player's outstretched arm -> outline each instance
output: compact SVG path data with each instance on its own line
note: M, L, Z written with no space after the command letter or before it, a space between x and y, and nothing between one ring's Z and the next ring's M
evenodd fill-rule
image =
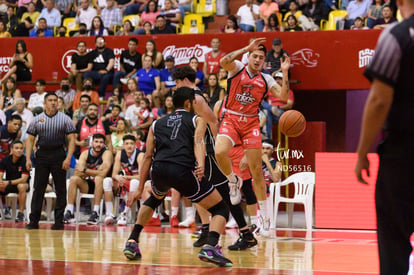
M204 176L205 158L206 152L206 148L204 139L206 130L207 123L206 122L203 118L197 116L196 121L196 127L194 137L194 152L197 163L197 166L195 172L196 176L200 179Z

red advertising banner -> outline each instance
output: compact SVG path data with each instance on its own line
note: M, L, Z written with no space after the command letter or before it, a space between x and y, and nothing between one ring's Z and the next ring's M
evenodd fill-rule
M288 51L292 60L291 79L300 82L292 87L297 90L328 90L351 89L369 89L369 83L362 75L363 71L373 54L380 31L373 30L364 30L362 31L329 31L307 32L263 33L224 34L182 35L170 35L136 36L139 40L138 51L144 52L145 42L151 38L156 41L157 49L163 52L164 57L171 55L175 57L177 65L188 63L190 57L196 56L202 64L204 60L204 54L211 51L210 42L213 37L219 37L221 41L221 49L227 53L247 45L251 37L267 37L266 46L270 49L273 39L277 37L282 40L284 49ZM71 62L71 56L75 51L77 42L81 40L86 41L88 49L95 49L94 37L74 38L24 38L28 51L32 53L34 58L33 79L43 78L47 81L55 81L67 75ZM6 65L10 62L15 50L15 44L20 38L2 38L0 44L0 75L9 69ZM119 58L122 51L127 48L129 36L106 36L106 45L114 50L116 58L116 69L119 69Z

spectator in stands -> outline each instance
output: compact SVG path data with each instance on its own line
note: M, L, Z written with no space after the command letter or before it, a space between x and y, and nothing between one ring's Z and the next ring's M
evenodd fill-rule
M66 106L64 102L64 98L62 97L58 97L57 108L58 112L62 112L63 113L69 117L71 117L71 113L66 109Z
M283 55L288 55L287 51L283 49L282 40L278 38L274 38L272 42L272 49L269 50L267 54L265 59L265 63L264 67L274 76L276 72L280 71L280 60L285 56Z
M84 23L79 23L79 27L78 31L73 34L73 37L81 37L88 36L88 34L87 25Z
M253 3L253 0L246 0L246 4L240 7L237 13L237 17L239 18L239 27L245 32L253 32L255 29L255 25L257 19L258 21L259 17L259 6Z
M318 30L322 19L327 19L327 13L325 5L323 4L321 0L312 0L304 7L303 11L303 15L309 20L305 24L302 20L302 27L306 30Z
M107 29L106 29L102 20L100 16L95 16L92 21L92 23L91 28L89 32L89 36L106 36L109 34Z
M33 118L33 113L29 110L26 107L26 100L23 98L16 98L15 103L16 101L16 111L12 113L12 117L14 115L18 115L22 118L21 135L21 141L24 141L26 137L26 133L28 125L30 124Z
M30 2L27 6L27 10L21 17L22 21L27 20L25 19L30 18L30 22L28 26L26 26L30 29L34 27L34 23L38 21L37 20L39 17L40 13L37 11L34 3L30 1Z
M81 0L81 4L77 11L76 18L75 22L79 24L79 23L83 23L86 24L87 29L90 29L91 27L92 22L93 18L97 15L97 13L96 9L90 6L90 4L89 0Z
M143 31L145 31L141 34L147 35L151 35L152 33L153 26L152 25L150 22L145 22L143 25Z
M158 70L152 67L152 60L151 56L144 54L143 59L143 68L137 71L136 75L138 83L138 86L142 92L143 91L146 97L152 102L155 97L160 97L160 75ZM158 107L160 106L155 106Z
M220 59L226 55L226 53L220 50L221 43L220 39L215 37L216 38L212 38L211 43L211 45L212 51L208 52L205 56L205 61L203 65L203 71L204 75L214 74L218 74L219 73L220 65Z
M201 90L204 88L204 78L205 74L200 70L198 68L199 64L198 59L194 56L190 58L189 65L192 69L196 71L196 78L195 83L197 87Z
M75 171L75 175L70 178L70 182L68 190L68 203L65 210L65 214L63 220L64 223L71 223L74 219L74 204L76 199L77 189L80 191L78 192L94 194L94 204L93 211L87 223L90 224L98 224L99 222L100 202L103 195L103 179L106 177L110 170L113 162L113 158L111 150L106 150L105 143L107 146L111 145L102 133L96 132L91 134L91 150L85 151L80 155Z
M171 114L175 109L173 104L172 95L173 94L168 94L165 98L165 100L162 108L159 108L158 111L157 115L158 115L157 119L159 119L166 115Z
M149 0L129 0L131 1L125 0L118 0L118 7L124 10L124 14L127 15L137 14L141 13L148 1Z
M367 26L370 28L372 28L374 23L377 19L382 18L382 9L384 4L384 0L373 0L373 2L368 11L367 18Z
M109 129L102 121L98 116L98 107L95 103L90 103L87 109L86 116L80 121L76 125L76 134L75 145L80 148L80 153L81 153L89 149L92 144L92 135L99 133L105 136L106 143L109 150L112 151L111 134Z
M271 95L269 95L268 99L263 101L262 104L263 108L267 111L267 117L266 124L267 134L267 138L271 138L272 130L272 125L279 120L282 114L286 111L292 109L294 102L294 95L292 90L289 90L288 97L287 101L284 101ZM283 75L282 72L277 72L274 77L277 83L280 85L282 84Z
M7 12L6 25L8 32L10 32L12 35L18 24L18 18L15 14L14 9L12 6L8 6L7 8Z
M14 78L17 81L27 81L31 80L31 74L30 70L33 68L33 59L32 54L27 51L26 44L23 40L18 40L16 43L16 52L13 57L9 65L8 72L0 79L0 84L4 82L4 80L10 77Z
M125 20L122 26L123 26L122 29L117 32L116 35L132 35L134 32L134 28L130 20Z
M215 104L218 100L223 100L225 96L225 90L219 84L218 76L216 74L212 74L208 76L208 86L202 90L203 93L207 93L210 100L209 103L210 108L213 109Z
M109 32L113 34L115 30L114 27L117 26L121 26L122 24L122 14L121 10L117 7L115 5L115 1L113 0L106 0L106 7L102 10L101 15L102 20L103 22L103 26L107 28Z
M347 7L347 14L345 17L344 23L344 27L345 29L349 29L354 23L355 18L360 17L365 18L367 17L370 1L371 0L352 0ZM341 23L337 22L337 25ZM337 27L337 29L341 29L339 28Z
M5 195L12 193L18 193L19 211L16 217L15 222L23 222L25 218L24 215L24 211L26 203L26 194L29 188L28 179L29 181L29 173L26 168L26 159L23 155L24 147L22 141L17 140L12 143L11 148L11 155L8 156L2 159L0 163L0 179L2 179L0 182L0 192ZM3 176L5 176L4 181Z
M179 9L181 14L181 19L184 20L186 10L187 11L191 11L192 0L171 0L173 1L173 5Z
M117 121L121 118L120 113L121 115L121 107L118 105L114 105L111 110L111 111L101 118L102 122L103 120L104 122L109 129L111 133L117 130L116 125Z
M109 83L113 81L114 71L115 58L113 50L105 47L105 38L102 36L96 36L95 41L96 49L90 52L90 63L92 63L92 70L84 73L83 76L85 78L89 77L93 79L95 83L99 83L98 91L101 101L105 95L106 88Z
M160 11L158 11L158 8L155 0L150 0L146 6L145 10L142 12L140 20L140 25L143 25L143 22L149 22L153 25L155 25L157 18L160 14Z
M83 73L93 70L92 69L93 64L90 61L91 56L87 53L86 43L83 41L79 41L77 44L77 52L72 55L70 73L68 77L72 83L76 83L76 87L77 91L81 91L83 87L82 79Z
M256 21L256 25L257 27L256 31L258 32L262 32L264 28L268 23L268 19L271 14L278 14L279 10L278 4L274 2L271 0L264 0L262 4L259 7L259 20Z
M106 107L107 107L106 113L110 113L114 105L115 106L120 106L121 110L119 111L124 112L126 111L126 103L124 97L123 98L122 87L119 85L115 85L113 86L112 95L107 99L107 103Z
M152 34L174 34L176 33L176 29L174 27L167 25L167 22L164 16L159 15L156 19L156 24L152 31Z
M126 108L127 108L132 105L135 104L135 92L139 91L138 90L138 84L136 78L129 78L127 82L127 91L125 95L124 96L126 104ZM140 93L142 93L141 91Z
M0 21L0 38L8 38L12 37L10 33L7 30L4 22L2 21Z
M46 3L45 8L43 8L39 16L39 18L45 18L47 22L47 28L52 29L55 27L59 27L61 24L61 15L59 11L55 8L55 4L54 0L46 0Z
M226 92L227 88L227 83L228 73L224 68L220 67L219 76L218 74L219 80L219 84Z
M21 134L22 118L18 115L12 115L5 125L0 126L0 133L1 137L0 142L0 160L11 154L10 153L11 145L14 141L19 140L20 140L21 136Z
M221 28L221 32L228 33L238 33L242 32L238 25L236 16L233 15L229 15L227 19L226 25L223 27L225 28Z
M45 90L46 83L44 79L37 79L35 83L36 93L32 93L29 98L28 105L28 109L34 113L40 113L43 111L44 99L47 93Z
M277 16L275 15L277 14L272 14L268 17L268 21L263 30L263 32L270 32L279 31L280 29L279 21Z
M142 62L145 54L146 56L150 56L152 59L152 66L157 69L163 69L164 67L164 62L163 57L161 52L156 49L156 45L154 40L150 39L146 41L145 52L142 56Z
M178 8L174 8L173 5L172 0L165 0L164 3L164 7L161 11L160 15L164 16L166 18L167 24L174 28L176 28L182 21L180 10Z
M74 17L76 16L76 12L72 9L74 0L56 0L55 3L59 11L62 16L62 19L69 17Z
M174 91L176 86L175 80L174 80L172 75L175 70L175 61L174 57L170 55L166 57L165 62L166 68L160 71L161 91L162 95L164 96L167 94L172 94L172 91Z
M145 149L145 134L139 129L137 130L132 132L133 135L136 139L136 146L139 150L144 151Z
M283 28L283 31L287 32L290 31L290 32L295 31L303 31L302 27L299 26L297 18L293 15L289 15L287 18L287 26Z
M67 32L67 30L65 26L61 26L58 28L57 35L59 37L65 37Z
M15 79L10 77L10 78L5 79L7 80L3 83L2 92L2 93L0 97L0 109L4 111L6 115L7 118L9 118L11 114L12 114L16 107L16 99L22 97L21 91L17 88L16 81Z
M37 24L37 29L36 27L31 30L29 34L30 37L38 37L38 31L40 31L44 33L44 37L54 37L53 32L52 30L47 28L47 20L44 18L39 18Z
M300 19L298 18L302 15L302 11L299 8L299 6L297 2L293 0L289 4L289 10L284 16L283 21L286 23L289 15L294 15L298 21Z
M390 24L397 21L396 18L393 17L393 13L391 7L388 5L384 5L382 11L382 17L384 18L380 18L375 21L373 25L373 29L383 29L385 28Z
M119 118L116 123L116 131L112 131L111 138L113 149L112 153L115 154L119 151L122 150L123 141L123 137L128 133L129 133L129 126L125 119L123 118Z
M136 110L134 114L138 116L138 123L136 126L137 129L141 129L145 134L147 134L150 126L152 124L153 119L153 115L151 111L150 105L150 101L146 98L142 98L140 101L140 108L137 112ZM147 123L150 121L151 123Z
M91 103L93 103L99 106L100 101L99 100L99 94L94 90L93 81L91 78L85 78L83 81L83 89L75 95L75 96L72 108L75 110L80 107L80 99L82 95L88 95L91 99Z
M152 118L150 119L151 123L146 123L140 126L139 125L140 120L137 114L141 109L141 99L143 99L143 93L139 91L138 91L134 93L134 104L129 106L126 111L125 115L125 119L128 121L130 128L131 131L135 131L143 126L146 127L152 123Z
M87 110L88 107L91 102L91 97L88 95L85 94L80 97L80 107L74 110L72 118L74 125L77 125L78 121L80 121L86 116Z
M369 29L366 25L365 27L364 21L361 17L357 17L354 21L354 25L352 25L350 29L353 30L362 30Z
M57 96L63 98L66 110L70 112L72 111L72 106L76 95L76 91L75 90L71 88L71 83L69 79L70 78L65 77L61 79L60 85L60 89L55 92Z
M120 58L120 70L114 73L113 85L117 85L121 82L122 84L126 84L128 79L135 76L136 71L142 67L142 57L140 53L136 51L138 44L138 39L131 37L128 42L128 49L122 51Z
M18 8L17 8L16 12L16 16L19 18L22 18L22 15L28 10L28 6L31 2L31 0L18 0L17 3ZM35 22L34 20L33 22Z

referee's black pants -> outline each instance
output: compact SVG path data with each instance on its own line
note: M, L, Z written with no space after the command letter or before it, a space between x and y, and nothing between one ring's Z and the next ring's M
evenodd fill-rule
M377 180L375 198L376 202L377 220L377 232L380 263L380 274L405 275L409 272L409 259L412 249L410 238L414 230L414 182L412 172L412 168L414 161L414 146L411 141L402 143L400 137L396 140L387 138L385 142L379 146L378 151L380 158L380 163Z
M35 167L34 190L31 204L30 223L37 224L40 220L44 197L45 190L49 179L49 175L51 172L53 179L57 198L54 211L55 217L55 224L63 224L63 217L66 204L66 198L67 194L66 185L66 171L62 169L62 163L66 157L64 149L62 148L51 150L46 150L41 148L36 152L35 161Z

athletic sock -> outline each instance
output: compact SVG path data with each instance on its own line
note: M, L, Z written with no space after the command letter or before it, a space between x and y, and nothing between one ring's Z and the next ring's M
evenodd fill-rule
M255 224L256 226L257 222L257 217L255 216L250 216L250 221L251 225Z
M217 245L220 235L220 234L214 231L210 231L208 234L208 238L207 239L206 244L210 245L214 247Z
M174 217L172 216L177 216L178 214L179 207L172 207L171 216Z
M74 212L74 204L67 204L66 209L66 210L71 212L72 215Z
M133 240L137 242L138 243L139 236L143 228L143 226L138 224L135 224L132 232L131 233L129 238L127 239L129 240Z
M100 206L98 205L94 205L93 211L94 211L99 214Z
M258 201L259 206L261 214L262 215L265 217L267 217L267 206L266 208L267 202L265 201Z
M106 215L109 216L113 216L113 205L112 201L108 202L105 202L106 210Z

